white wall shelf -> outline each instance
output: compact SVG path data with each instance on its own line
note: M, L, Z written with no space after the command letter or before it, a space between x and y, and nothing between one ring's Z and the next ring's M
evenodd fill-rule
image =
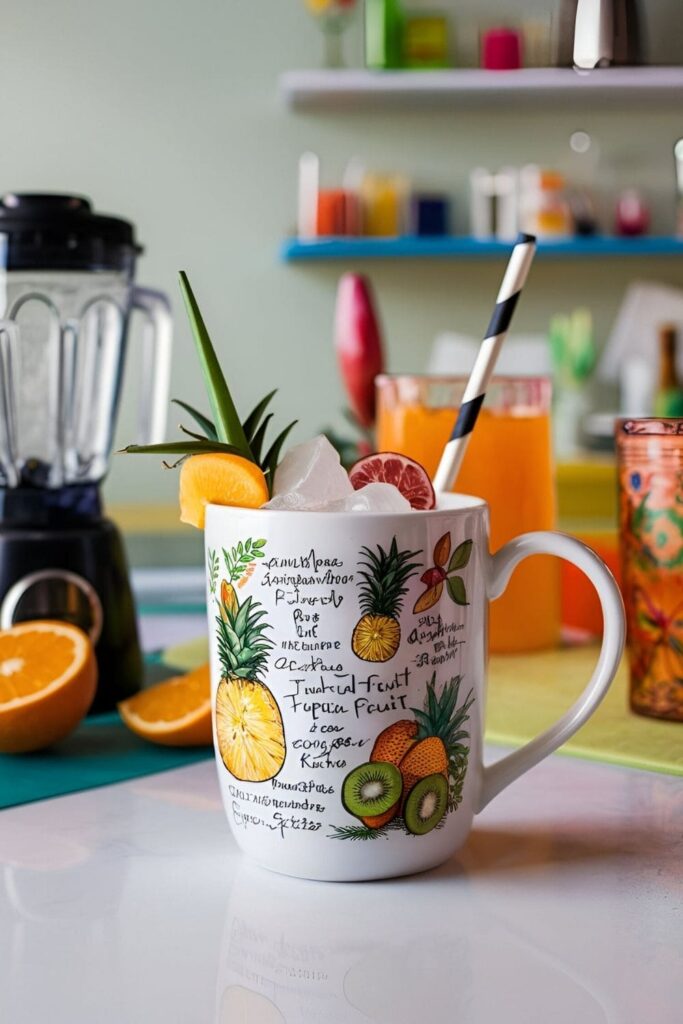
M511 103L544 106L590 100L600 104L650 102L680 103L683 98L683 67L634 67L598 69L588 72L578 72L569 68L547 68L497 72L475 69L431 71L372 71L361 69L321 70L295 70L284 73L280 79L280 93L287 105L295 109L332 109L435 108L442 107L455 109L479 106L504 106Z

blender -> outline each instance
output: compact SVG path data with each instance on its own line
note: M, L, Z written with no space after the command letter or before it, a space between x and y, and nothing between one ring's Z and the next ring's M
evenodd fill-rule
M164 440L170 369L172 323L168 299L162 293L134 286L135 263L141 251L131 222L95 213L89 201L79 196L11 194L0 200L0 315L5 318L0 324L0 629L28 619L59 619L76 623L91 636L99 664L99 684L92 711L105 711L140 688L143 668L134 605L122 540L116 526L103 515L100 486L108 468L121 392L129 323L135 311L145 319L141 334L139 434L142 444Z

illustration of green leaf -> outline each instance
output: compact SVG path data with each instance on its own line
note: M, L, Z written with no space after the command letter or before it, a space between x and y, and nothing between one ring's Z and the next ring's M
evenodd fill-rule
M331 832L329 838L355 841L372 840L382 838L387 838L387 833L391 831L400 830L405 830L401 819L393 819L395 820L380 828L371 828L363 824L353 825L336 826L330 825Z
M469 562L473 544L473 540L467 540L458 545L452 555L448 567L448 573L464 568Z
M215 595L219 569L219 561L217 553L214 549L209 549L208 554L209 583L210 593Z
M448 577L447 584L449 595L456 604L462 606L468 606L465 584L461 576Z

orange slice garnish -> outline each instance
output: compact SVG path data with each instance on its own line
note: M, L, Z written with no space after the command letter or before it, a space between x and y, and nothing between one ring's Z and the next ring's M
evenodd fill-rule
M258 508L270 499L264 474L259 466L240 456L218 452L191 456L182 464L179 486L180 520L203 530L205 523L205 508L208 503L248 508Z
M71 624L55 621L36 621L22 623L0 633L0 753L22 753L42 749L62 739L71 732L86 714L94 698L97 680L97 667L92 644L85 633Z
M210 684L209 667L208 663L184 675L171 678L144 690L119 704L118 709L125 724L136 734L149 741L166 746L193 746L210 745L212 741Z

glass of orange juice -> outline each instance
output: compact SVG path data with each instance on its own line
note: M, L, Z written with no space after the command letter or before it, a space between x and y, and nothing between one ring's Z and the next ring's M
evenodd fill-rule
M550 424L551 381L544 377L500 377L491 382L457 481L457 491L485 498L491 508L491 548L495 551L516 535L529 531L555 529L556 520L556 500ZM377 443L380 451L395 451L419 461L433 477L457 415L467 378L456 376L381 375L377 379ZM491 652L522 652L549 648L558 644L560 627L560 579L558 563L548 556L536 556L525 561L514 574L505 594L491 605L489 637Z

